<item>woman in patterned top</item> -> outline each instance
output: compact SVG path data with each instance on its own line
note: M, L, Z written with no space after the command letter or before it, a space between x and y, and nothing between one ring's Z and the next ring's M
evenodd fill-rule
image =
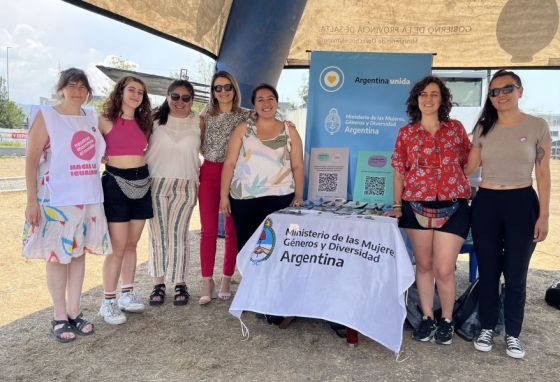
M224 71L214 73L211 83L210 102L206 110L201 113L201 152L205 160L200 169L200 180L198 197L201 226L200 256L203 287L199 304L204 305L209 303L212 298L218 297L227 301L231 296L230 286L235 267L237 248L235 229L233 221L229 216L225 218L225 251L223 265L223 274L219 293L216 295L213 275L216 252L216 244L218 232L218 225L220 194L220 181L223 164L226 154L227 144L232 131L241 122L249 118L250 111L240 108L241 99L238 84L232 75Z
M411 240L416 261L416 279L423 315L420 325L413 331L413 338L420 341L428 341L433 337L438 344L451 344L453 335L452 314L455 298L455 265L460 248L469 231L469 213L467 201L470 195L470 185L463 171L471 144L463 126L459 121L448 118L451 107L451 93L440 78L429 76L415 84L407 101L407 112L411 121L399 130L392 159L394 171L394 210L386 214L399 218L399 227L405 228ZM442 318L436 330L433 312L434 279L437 285L442 308ZM424 218L430 210L445 211L452 216L442 225L444 218L435 224L426 224L429 220Z

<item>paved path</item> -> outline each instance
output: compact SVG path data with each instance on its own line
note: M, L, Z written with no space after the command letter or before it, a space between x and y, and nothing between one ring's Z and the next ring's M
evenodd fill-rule
M21 191L26 189L25 178L26 177L8 177L4 178L0 178L0 192L17 191Z
M25 156L25 148L4 147L3 147L0 147L0 156Z

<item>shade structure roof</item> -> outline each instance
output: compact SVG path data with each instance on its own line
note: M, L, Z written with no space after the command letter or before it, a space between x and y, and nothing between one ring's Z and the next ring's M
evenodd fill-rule
M560 67L560 47L559 16L560 0L401 0L397 1L377 0L307 0L304 11L286 60L286 67L309 65L309 51L338 51L416 53L433 53L435 68ZM143 29L205 53L214 58L218 56L233 0L167 0L163 1L141 0L65 0L74 4Z
M149 94L163 96L167 96L167 90L174 78L156 75L121 69L97 65L96 67L108 77L115 82L126 76L133 76L138 78L145 84ZM190 81L195 91L195 101L203 103L207 103L209 99L209 85Z

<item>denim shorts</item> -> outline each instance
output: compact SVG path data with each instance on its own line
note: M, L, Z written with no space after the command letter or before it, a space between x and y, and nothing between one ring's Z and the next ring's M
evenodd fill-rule
M468 203L466 199L458 199L460 206L459 208L443 226L439 228L433 228L434 230L444 232L455 234L465 239L468 235L470 228L470 215ZM399 228L424 230L431 229L422 227L418 222L409 201L402 200L402 215L398 222ZM424 202L428 207L435 208L439 208L448 207L453 202L449 201L437 201L433 202Z
M149 176L148 165L143 166L136 168L122 169L110 166L106 166L106 170L102 176L102 184L104 195L104 208L106 217L108 222L127 222L131 220L145 220L153 217L151 192L150 190L140 199L130 199L123 193L113 176L106 171L128 180L137 180L144 179Z

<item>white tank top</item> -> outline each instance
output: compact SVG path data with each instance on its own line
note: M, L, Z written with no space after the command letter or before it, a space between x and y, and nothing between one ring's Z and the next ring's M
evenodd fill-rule
M105 151L105 142L98 127L98 119L96 113L90 110L85 111L86 115L79 116L59 114L55 109L49 106L42 106L41 110L49 137L51 152L51 160L48 172L45 176L46 185L50 194L50 206L63 206L100 203L104 202L99 170L101 159Z

